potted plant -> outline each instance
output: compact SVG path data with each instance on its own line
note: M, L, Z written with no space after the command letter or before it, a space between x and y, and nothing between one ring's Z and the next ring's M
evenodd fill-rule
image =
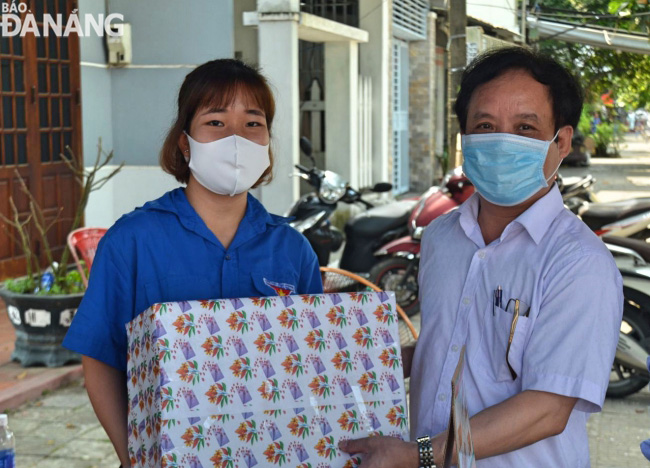
M20 216L13 198L8 199L12 212L10 218L0 214L0 221L11 239L19 245L25 258L26 276L7 280L0 287L0 296L6 304L9 317L16 330L16 340L12 360L20 361L23 366L42 364L51 367L80 361L79 355L63 348L61 344L84 293L84 287L77 269L69 265L70 252L66 244L59 258L55 258L47 235L49 230L59 221L63 214L61 209L53 221L46 221L43 211L17 170L16 175L20 189L27 198L29 209L28 217ZM121 170L123 163L105 175L101 175L102 170L113 158L113 152L104 153L100 139L95 164L87 170L70 148L66 147L69 157L61 153L61 159L72 172L81 192L70 230L80 227L90 194L101 187ZM40 240L47 268L41 269L41 259L33 250L29 234L34 231Z

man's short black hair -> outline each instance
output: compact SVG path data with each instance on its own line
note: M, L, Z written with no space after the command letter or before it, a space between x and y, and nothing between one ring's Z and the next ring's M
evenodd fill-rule
M563 66L549 56L520 47L509 47L489 51L479 56L464 70L461 80L460 89L454 109L459 121L461 131L465 133L470 99L477 87L494 79L508 71L515 70L522 70L528 72L537 81L547 86L552 100L552 106L555 130L570 124L575 130L580 118L583 101L583 91L577 79Z

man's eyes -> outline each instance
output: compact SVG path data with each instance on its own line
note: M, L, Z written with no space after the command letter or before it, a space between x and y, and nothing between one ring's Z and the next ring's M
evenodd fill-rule
M488 123L480 123L475 126L475 128L478 130L488 130L492 129L492 125Z

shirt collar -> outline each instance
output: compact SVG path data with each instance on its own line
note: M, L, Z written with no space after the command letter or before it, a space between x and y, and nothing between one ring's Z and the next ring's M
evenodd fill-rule
M477 192L474 192L458 209L460 225L468 237L472 238L472 234L478 227L478 220L477 222L479 207L479 196Z
M546 233L552 222L564 209L563 199L557 184L554 184L550 191L538 200L515 220L513 222L518 223L524 227L536 244L539 244Z
M514 220L505 228L501 237L502 241L512 230L512 225L517 224L523 227L534 241L537 245L541 241L552 222L564 208L562 196L556 183L550 191L538 200L523 213ZM469 238L474 240L474 234L478 233L481 239L480 230L478 225L479 197L478 193L475 193L458 208L460 224L465 233Z

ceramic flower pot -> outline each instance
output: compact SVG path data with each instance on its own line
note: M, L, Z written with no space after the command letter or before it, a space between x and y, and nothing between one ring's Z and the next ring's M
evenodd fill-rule
M62 366L67 363L80 362L81 358L79 354L63 348L61 344L70 325L73 317L83 297L83 293L66 295L46 296L16 293L0 287L0 296L6 304L9 317L15 329L16 337L15 348L12 354L12 360L19 361L22 366L43 365L50 367Z

